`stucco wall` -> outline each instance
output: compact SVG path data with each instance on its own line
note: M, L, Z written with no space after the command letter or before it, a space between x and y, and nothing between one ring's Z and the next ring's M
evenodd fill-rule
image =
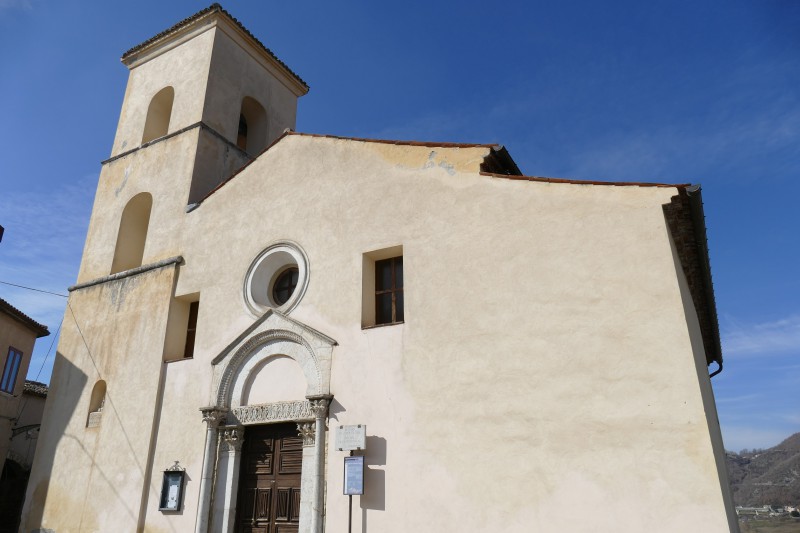
M168 256L184 255L174 295L199 294L200 308L194 359L160 365L168 305L173 293L171 269L131 278L130 316L113 310L112 285L75 291L71 301L89 316L116 316L125 329L125 343L115 328L82 326L109 354L108 370L127 378L109 385L109 392L142 400L134 425L102 426L114 443L99 446L84 426L85 405L94 377L76 333L66 329L59 350L87 374L86 385L70 404L77 406L53 466L86 462L81 472L103 471L85 458L91 446L111 472L125 465L100 508L75 502L51 489L43 521L59 521L60 531L123 519L126 525L145 520L148 531L191 529L194 523L205 432L197 409L214 402L210 361L256 319L241 296L249 263L270 243L286 239L299 243L308 255L310 280L306 294L291 316L339 342L333 353L331 425L364 423L369 427L367 495L356 499L355 529L371 531L529 531L533 529L581 531L729 531L709 418L713 408L703 396L702 347L691 344L697 317L688 316L661 206L669 201L676 189L535 183L482 176L476 170L487 148L428 148L289 135L187 215L179 207L186 184L177 181L182 172L130 172L125 194L156 190L145 262ZM361 330L362 254L402 244L405 268L405 324ZM109 212L94 212L81 279L97 276L113 251L113 219L126 202L114 192L124 178L124 160L106 165L99 195ZM156 512L161 471L178 459L187 470L186 501L181 515ZM341 454L328 445L327 529L345 527L348 501L341 494ZM146 498L140 492L153 412L158 416ZM146 365L124 365L141 342L150 347ZM672 507L682 511L653 517L654 510ZM154 404L160 378L163 382L161 408ZM93 473L85 485L104 489ZM135 447L122 441L131 432L137 436ZM141 510L118 503L145 501ZM568 512L577 502L589 512ZM46 476L38 474L33 495ZM65 481L54 477L51 488Z
M32 425L41 424L46 398L26 392L22 392L20 403L16 414L20 414L15 424L17 428ZM24 459L25 464L30 465L32 464L38 440L38 428L33 429L19 434L12 439L10 443L10 450L19 457Z
M168 308L174 283L175 268L170 266L132 277L75 291L71 294L59 345L48 402L45 409L36 461L30 478L23 517L28 516L20 531L38 527L52 528L58 531L136 531L145 484L152 460L150 455L153 420L158 411L157 398ZM107 381L107 393L100 426L87 428L90 395L94 384L100 379Z
M243 47L240 40L236 39L237 33L225 26L221 26L216 31L203 121L222 134L235 145L237 135L240 111L243 98L249 96L259 102L266 109L268 125L268 134L265 146L273 141L287 128L295 129L297 97L281 80L283 76L276 77L274 73L264 69L263 60L259 61L261 56Z
M23 353L12 394L0 391L0 462L5 461L9 448L12 428L15 422L10 419L16 418L19 410L19 403L28 369L32 352L37 335L17 320L0 311L0 375L1 377L9 352L9 346Z
M440 161L470 159L469 150L394 147L389 160L382 145L290 136L190 214L203 240L186 240L187 265L178 284L182 292L197 292L214 317L201 316L198 337L198 364L251 321L238 295L248 263L273 240L290 239L303 245L311 264L311 281L304 299L291 315L336 339L332 384L335 423L366 423L377 444L373 494L364 498L365 518L374 531L429 530L487 531L502 522L504 530L529 530L531 524L547 530L727 530L716 466L678 280L661 207L677 192L671 189L515 182L462 172ZM406 324L361 331L361 254L395 244L404 245ZM341 452L329 451L328 524L346 523L346 498L341 497ZM650 515L629 510L681 507L682 513L653 522ZM577 497L587 509L604 509L584 516L553 511L571 507ZM203 272L190 267L195 257ZM437 509L416 514L408 509Z
M164 53L133 68L130 73L111 155L115 156L133 149L141 145L148 107L153 97L164 87L170 86L174 87L174 98L168 133L172 133L200 121L202 118L215 30L209 27L207 30L182 44L179 53Z

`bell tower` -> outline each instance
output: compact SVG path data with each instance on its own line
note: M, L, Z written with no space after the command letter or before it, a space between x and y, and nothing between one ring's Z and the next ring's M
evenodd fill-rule
M121 60L131 71L113 149L112 157L166 136L200 128L189 203L199 200L211 189L250 158L255 157L287 128L294 129L298 98L308 91L307 85L244 27L217 3L126 52Z
M176 235L189 206L200 202L209 192L258 155L288 128L294 129L298 98L308 92L308 86L220 5L214 4L125 52L121 60L129 70L129 77L111 155L103 164L79 280L91 279L112 273L123 266L128 269L180 253ZM142 193L153 197L148 213L138 208L136 216L123 216L130 201ZM165 238L154 239L156 231Z

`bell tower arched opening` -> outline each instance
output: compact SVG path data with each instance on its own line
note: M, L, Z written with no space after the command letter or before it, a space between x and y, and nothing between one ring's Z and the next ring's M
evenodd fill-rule
M264 107L256 100L248 96L243 98L239 118L239 124L237 138L237 146L251 155L256 155L265 149L267 144L267 116Z
M149 105L142 138L142 144L146 143L163 136L168 133L174 98L174 90L172 86L167 86L159 91L152 99Z
M145 192L134 196L128 203L122 213L111 271L112 274L135 268L142 265L143 256L152 205L152 195Z

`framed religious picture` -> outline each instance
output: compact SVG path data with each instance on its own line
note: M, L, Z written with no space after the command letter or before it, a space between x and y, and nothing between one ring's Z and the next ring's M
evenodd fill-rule
M175 464L164 472L161 495L159 507L159 511L179 511L182 506L184 481L185 477L185 470L179 467L177 460Z

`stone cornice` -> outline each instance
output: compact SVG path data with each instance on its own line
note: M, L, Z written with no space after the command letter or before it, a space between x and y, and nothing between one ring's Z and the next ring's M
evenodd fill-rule
M99 278L90 281L77 284L69 287L68 290L70 292L109 282L141 274L153 270L165 267L171 265L180 265L183 261L183 256L176 256L152 263Z

